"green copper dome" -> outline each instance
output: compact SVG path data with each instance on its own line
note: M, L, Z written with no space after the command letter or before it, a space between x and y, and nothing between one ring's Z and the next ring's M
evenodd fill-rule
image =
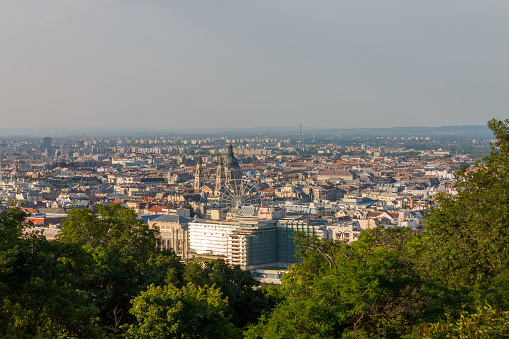
M223 166L226 168L240 168L239 162L238 161L233 152L233 148L231 144L230 144L228 148L228 152L227 154L223 160Z

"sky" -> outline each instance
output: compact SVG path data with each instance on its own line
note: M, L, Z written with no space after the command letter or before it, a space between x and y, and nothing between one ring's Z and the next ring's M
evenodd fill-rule
M4 128L70 127L145 128L228 128L302 126L341 128L366 128L412 126L483 125L492 118L509 119L509 1L475 0L370 0L303 1L299 0L242 1L238 0L137 0L0 0L0 125Z

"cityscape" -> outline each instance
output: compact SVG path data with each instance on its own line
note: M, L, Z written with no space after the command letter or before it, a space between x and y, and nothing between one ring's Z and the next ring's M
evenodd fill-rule
M148 339L509 339L509 122L507 94L509 89L509 1L328 1L186 1L16 0L0 4L0 338L53 339L81 338Z
M160 231L163 248L172 250L183 259L199 257L220 259L250 271L258 281L279 284L285 271L301 259L297 256L292 234L296 231L321 238L351 242L356 241L363 230L379 227L409 227L415 235L423 231L423 217L439 194L455 195L456 171L488 154L493 139L479 139L458 135L457 139L424 136L390 137L342 137L340 129L335 136L319 139L307 132L304 139L301 125L291 137L206 137L130 136L33 137L1 140L1 198L4 210L14 203L31 215L27 218L38 232L48 239L55 239L69 211L76 208L96 210L95 205L119 204L136 212L139 218Z

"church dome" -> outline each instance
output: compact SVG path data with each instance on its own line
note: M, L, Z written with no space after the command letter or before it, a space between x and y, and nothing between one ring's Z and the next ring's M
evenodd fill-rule
M230 144L228 148L228 152L227 154L223 160L223 166L226 168L240 168L239 162L238 161L233 152L233 148L231 144Z

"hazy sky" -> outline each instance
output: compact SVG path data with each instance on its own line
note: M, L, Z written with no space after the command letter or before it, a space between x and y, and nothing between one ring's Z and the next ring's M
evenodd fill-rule
M0 0L0 126L5 127L35 127L39 126L176 128L288 126L297 125L340 128L485 124L491 118L509 118L509 1L472 0L438 1L386 0L279 1L127 0Z

